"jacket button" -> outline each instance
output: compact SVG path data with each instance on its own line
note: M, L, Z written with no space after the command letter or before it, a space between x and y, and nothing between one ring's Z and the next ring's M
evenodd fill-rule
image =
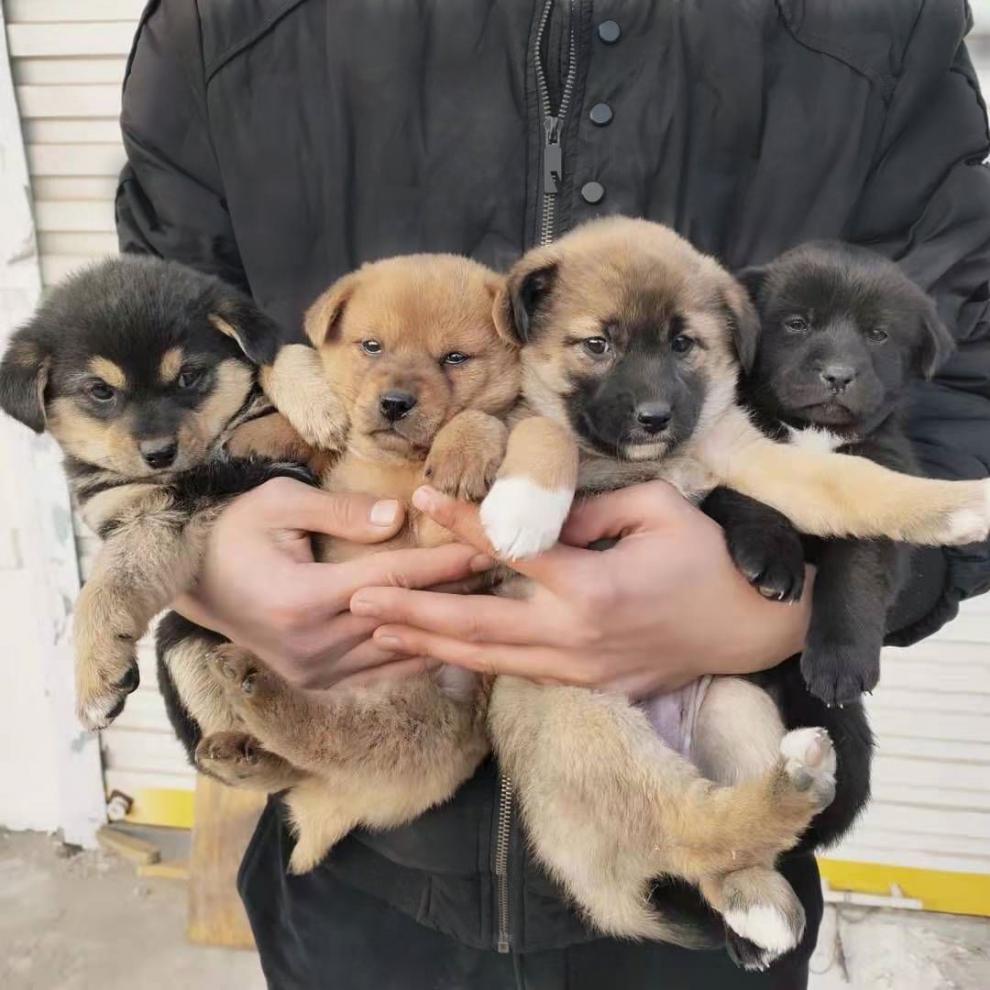
M591 109L589 113L590 120L597 126L604 126L610 123L613 117L613 112L611 108L608 104L602 102L594 105Z
M581 191L581 195L585 202L591 205L599 204L605 196L605 189L603 185L596 181L589 181L582 186Z
M621 35L621 29L618 23L613 20L607 20L598 25L597 31L600 39L603 43L611 45L617 42Z

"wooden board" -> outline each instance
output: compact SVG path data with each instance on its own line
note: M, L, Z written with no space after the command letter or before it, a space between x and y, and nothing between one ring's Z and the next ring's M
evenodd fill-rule
M252 948L254 944L248 921L236 890L236 876L243 855L265 803L265 795L226 787L200 775L197 779L194 829L190 862L188 936L193 943L229 947Z

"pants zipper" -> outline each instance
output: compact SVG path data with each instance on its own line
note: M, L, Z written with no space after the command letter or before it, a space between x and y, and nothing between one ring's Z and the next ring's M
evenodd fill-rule
M552 241L556 230L556 206L563 175L562 129L569 111L576 79L576 65L575 0L568 0L568 67L557 109L552 108L543 56L543 41L555 0L547 0L541 12L534 52L539 101L544 133L542 183L542 197L539 243L544 246ZM511 945L508 863L513 810L513 790L511 778L499 773L494 862L494 872L497 901L497 931L496 948L499 953L509 953Z

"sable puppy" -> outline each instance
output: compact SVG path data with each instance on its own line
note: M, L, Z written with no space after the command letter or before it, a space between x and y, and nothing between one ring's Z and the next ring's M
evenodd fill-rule
M762 329L754 366L742 381L741 393L768 437L795 444L808 437L899 471L920 474L902 423L909 384L931 376L953 347L953 340L938 318L933 302L892 263L871 251L835 242L799 246L764 267L747 270L740 276L749 289L760 316ZM828 704L853 702L876 685L887 614L903 579L906 566L905 548L885 540L862 542L834 539L815 548L816 576L813 617L801 665L812 693ZM762 505L721 489L708 498L705 509L724 526L730 551L741 568L783 599L799 594L804 562L799 537L785 518ZM764 576L776 568L786 585L768 587Z
M504 280L479 264L450 255L422 255L390 259L369 265L335 283L309 310L305 326L322 362L325 390L336 398L345 418L338 431L348 439L340 459L323 473L322 486L331 491L360 492L410 502L413 491L426 480L455 496L480 501L504 456L507 429L501 420L518 400L518 352L496 332L491 308ZM361 688L339 686L319 694L295 691L246 653L228 644L213 644L210 664L185 664L185 669L211 670L241 734L219 726L212 706L199 707L185 688L178 691L194 724L185 726L187 747L203 734L196 750L196 763L230 782L267 789L271 782L270 753L297 771L286 799L297 837L289 868L301 873L317 865L340 838L359 825L385 829L407 822L450 796L489 751L484 722L485 688L474 678L459 671L441 670ZM387 549L449 542L450 534L410 509L409 523L393 540L371 547L335 540L319 541L319 559L339 561Z
M482 520L495 549L508 557L539 551L556 541L576 480L549 458L540 438L555 434L581 449L578 491L601 491L660 476L697 499L721 481L774 505L807 531L820 534L894 535L923 542L956 541L987 530L987 484L938 483L896 474L868 462L822 449L777 445L761 434L734 402L739 366L752 363L760 330L755 310L739 283L671 231L647 222L617 218L591 223L524 257L510 272L500 323L505 334L522 346L524 400L538 420L524 419L510 434L507 459L482 507ZM799 942L805 922L802 907L773 864L778 854L796 844L815 812L828 805L834 791L834 751L825 729L811 727L788 732L770 695L740 678L704 679L672 700L677 713L686 713L672 739L697 765L656 736L645 711L616 696L501 677L495 682L488 712L493 744L514 786L536 851L597 927L611 934L692 943L693 933L675 929L649 906L651 879L665 873L692 881L726 921L730 948L742 965L758 969Z
M90 728L105 726L121 711L127 694L139 686L135 647L151 619L192 583L210 523L229 498L274 476L311 477L302 466L275 460L305 460L311 449L273 409L256 384L256 364L273 360L278 344L277 328L250 301L216 279L158 259L122 257L85 269L56 288L29 322L14 335L0 365L0 407L37 432L48 429L65 452L65 469L85 521L105 540L75 609L77 703L81 721ZM232 457L231 452L266 455L264 460Z

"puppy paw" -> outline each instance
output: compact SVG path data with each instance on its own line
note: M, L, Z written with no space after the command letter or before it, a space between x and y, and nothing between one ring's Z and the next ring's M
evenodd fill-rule
M813 637L804 650L801 660L801 671L809 690L828 706L840 706L859 701L864 692L872 691L879 681L880 673L880 645L816 643Z
M797 791L810 793L818 810L825 808L831 803L835 795L836 756L830 736L824 728L813 727L794 730L784 736L780 744L780 751L786 774Z
M285 789L295 783L299 775L284 759L264 749L256 738L246 733L233 731L214 733L202 739L196 749L194 759L196 767L202 772L230 786L271 792Z
M973 483L980 487L971 507L960 509L949 515L941 541L947 545L963 545L985 541L990 533L990 480Z
M726 925L726 947L731 959L743 970L760 972L766 970L772 962L798 945L803 937L806 921L804 909L792 891L785 904L749 902L739 897L733 897L723 917Z
M123 710L127 696L139 688L140 680L135 639L128 634L112 635L92 640L85 653L78 655L76 666L77 692L77 716L84 727L90 730L106 729Z
M271 677L251 654L231 643L217 646L210 654L210 667L236 709L248 705L263 705L267 695L271 693Z
M487 536L497 554L505 559L522 559L535 556L547 550L556 543L571 506L574 492L569 489L550 491L523 477L498 478L481 506L480 517Z
M480 502L491 488L504 454L504 445L488 445L475 443L457 447L447 444L434 446L426 460L423 477L429 484L448 495L465 501Z
M753 586L766 598L781 602L793 602L799 600L803 592L805 576L805 564L803 546L799 535L794 529L779 527L759 528L748 526L739 526L726 531L726 542L735 565Z

